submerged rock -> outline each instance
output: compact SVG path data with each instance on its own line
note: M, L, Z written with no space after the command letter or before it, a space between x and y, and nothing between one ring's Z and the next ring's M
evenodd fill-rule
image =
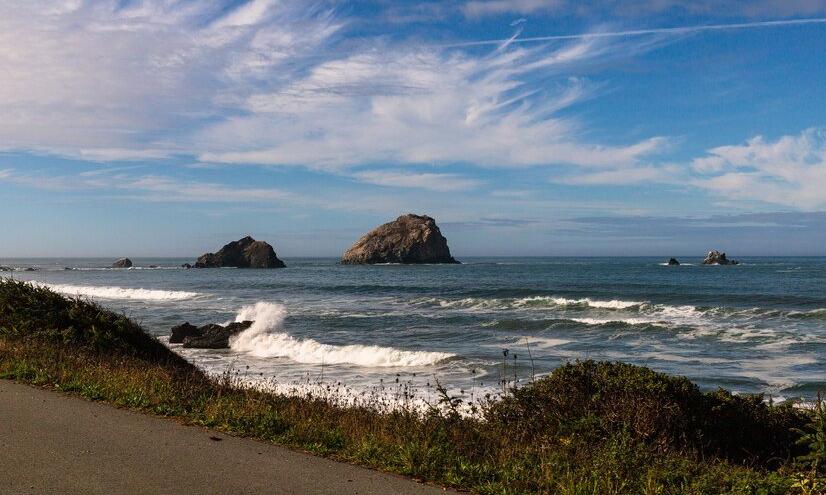
M112 264L112 268L131 268L133 265L132 261L128 258L121 258L116 261Z
M441 233L433 218L421 215L407 214L399 217L394 221L382 225L366 234L344 253L340 263L351 264L401 263L406 264L433 263L459 263L451 255L446 239Z
M231 242L216 253L207 253L198 258L194 266L198 268L232 267L243 268L282 268L286 266L282 260L278 259L272 246L264 241L257 241L249 235L239 240Z
M672 257L673 258L670 258L667 264L670 265L680 265L680 263L677 259Z
M727 257L725 252L722 252L715 250L709 252L703 262L704 265L736 265L740 263L735 260L729 260Z
M37 267L20 267L4 266L0 266L0 272L16 272L14 271L23 272L28 272L37 271L40 269Z
M210 324L198 327L186 322L171 329L169 343L181 343L186 348L197 348L216 349L229 348L229 338L249 328L253 324L252 320L243 322L234 322L224 326L216 324Z

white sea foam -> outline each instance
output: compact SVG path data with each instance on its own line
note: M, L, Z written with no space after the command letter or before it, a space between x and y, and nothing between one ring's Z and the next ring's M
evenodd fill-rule
M631 325L635 325L654 324L659 323L655 320L642 318L608 318L604 319L596 318L569 318L573 321L590 325L603 325L611 323L619 323Z
M158 289L128 288L109 286L87 286L35 283L35 285L46 287L56 292L68 295L86 296L95 299L120 300L166 301L177 301L191 299L200 296L200 293L183 291L162 290Z
M446 308L485 309L506 309L529 308L558 307L585 307L603 309L615 309L619 310L639 307L647 303L638 301L610 300L599 300L588 298L573 299L551 296L531 296L517 299L497 298L466 298L450 300L435 298L418 299L413 303L426 304L436 304L441 307Z
M616 300L595 300L590 298L574 299L570 299L558 297L545 297L539 296L537 297L527 298L520 300L526 303L537 301L548 300L559 306L584 306L603 309L626 309L634 307L640 307L645 302Z
M438 352L408 351L387 347L363 345L335 345L323 344L312 339L298 339L282 331L286 312L285 306L266 302L259 302L253 305L245 306L237 314L236 321L250 320L255 322L252 326L232 339L230 346L232 350L263 358L276 357L287 358L298 363L313 364L352 364L368 367L418 367L432 365L454 356L454 354Z

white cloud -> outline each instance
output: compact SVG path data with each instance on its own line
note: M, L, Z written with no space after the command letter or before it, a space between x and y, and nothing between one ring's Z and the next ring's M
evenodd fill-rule
M528 166L563 163L602 167L617 164L632 164L662 148L665 141L657 137L626 145L606 146L588 141L586 125L571 116L561 117L560 112L593 96L597 86L570 75L589 64L632 55L651 46L643 41L585 39L565 45L543 45L527 49L506 45L487 53L374 39L347 40L347 45L335 45L347 22L323 7L276 0L251 0L229 9L225 3L172 0L137 0L126 3L116 0L11 0L0 3L0 107L0 141L2 149L49 153L95 161L156 160L178 155L196 155L209 162L299 166L340 171L357 165L466 162L486 166Z
M766 202L809 210L826 207L826 131L818 129L808 129L797 135L786 135L774 141L768 141L760 135L740 145L722 146L709 150L708 155L693 161L692 168L698 176L691 184L730 199Z
M554 182L562 184L577 185L628 185L646 182L658 182L663 183L680 182L679 177L684 176L684 172L679 167L671 165L663 166L638 166L576 175L568 177L554 178Z
M459 191L474 189L480 186L482 182L478 180L463 177L457 174L437 173L415 173L393 170L376 170L374 171L366 171L353 174L354 178L361 182L383 186L407 188L417 188L440 192Z
M221 203L226 202L252 203L259 202L288 202L293 203L303 201L302 197L291 192L275 188L252 188L194 181L187 181L165 176L153 175L138 176L122 173L122 168L94 170L73 175L57 176L19 173L12 169L0 170L0 181L6 182L31 188L55 191L98 191L104 194L115 194L121 199L131 199L145 201Z
M205 121L222 117L228 102L238 99L237 92L276 72L285 76L298 68L292 63L319 47L340 26L323 12L307 13L307 6L297 9L290 3L254 0L226 13L218 2L193 2L176 0L96 1L9 0L0 3L0 107L0 142L3 149L47 152L98 160L159 158L176 152L193 153L192 145L182 136Z
M583 126L573 119L558 117L558 112L591 97L594 89L584 80L567 76L571 68L627 52L621 46L596 40L583 40L559 47L509 48L476 58L461 52L428 48L380 51L358 54L316 65L307 75L273 92L253 94L245 102L249 115L222 121L202 131L197 140L214 149L200 155L201 160L219 163L249 163L302 166L338 170L362 163L450 163L463 162L490 167L527 166L567 163L594 167L636 163L641 157L660 151L667 140L657 137L624 146L603 146L582 141ZM526 81L535 76L542 76L545 87L536 87ZM636 46L625 46L632 52Z

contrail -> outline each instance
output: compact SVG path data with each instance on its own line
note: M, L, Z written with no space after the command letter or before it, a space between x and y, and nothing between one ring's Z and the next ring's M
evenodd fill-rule
M805 19L798 19L727 24L702 25L679 27L631 30L611 32L600 32L564 35L555 35L510 39L488 40L463 42L445 45L447 47L461 47L491 45L499 45L505 43L522 43L561 40L599 38L628 37L655 34L687 34L705 31L732 30L750 29L812 24L826 24L826 18L807 18Z

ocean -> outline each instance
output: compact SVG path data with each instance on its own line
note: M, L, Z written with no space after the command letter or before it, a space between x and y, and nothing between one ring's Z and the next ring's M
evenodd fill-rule
M826 387L826 258L740 258L740 266L701 266L701 258L681 258L681 266L664 266L664 259L641 258L466 258L461 265L382 266L342 266L334 259L285 258L287 269L182 269L179 265L192 259L134 259L133 269L109 269L113 259L0 259L0 265L39 268L30 272L7 272L0 275L44 284L62 293L87 297L137 320L147 331L165 340L171 327L186 321L197 325L250 319L257 323L235 339L230 350L191 350L172 345L173 349L210 373L231 375L264 386L301 393L320 387L358 396L379 391L418 390L423 398L438 382L454 394L474 399L502 390L502 380L523 385L565 363L580 359L615 360L647 366L662 372L686 376L706 390L722 387L741 393L764 393L777 400L794 399L810 400Z

